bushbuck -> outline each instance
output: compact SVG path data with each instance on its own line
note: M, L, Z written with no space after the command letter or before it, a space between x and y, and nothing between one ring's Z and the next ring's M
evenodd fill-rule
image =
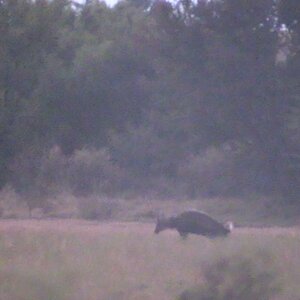
M156 227L154 232L157 234L162 231L166 229L176 229L179 233L181 237L186 238L188 234L193 234L202 235L211 238L222 236L226 236L232 231L233 227L233 222L228 222L224 224L217 221L203 212L194 210L188 210L190 211L185 211L176 216L168 217L170 218L160 217L157 220Z

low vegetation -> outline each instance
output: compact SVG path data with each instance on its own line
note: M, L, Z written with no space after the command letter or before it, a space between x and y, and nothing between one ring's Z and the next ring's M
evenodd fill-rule
M221 256L210 262L203 270L203 282L197 286L183 292L179 298L179 300L241 300L239 299L247 300L262 299L266 300L271 299L279 294L281 286L279 280L277 279L278 275L274 269L274 264L269 253L268 252L251 254L247 250L246 253L234 253L229 256Z
M8 221L0 222L0 298L7 300L84 300L111 299L118 300L133 300L144 299L148 300L201 299L246 299L252 300L263 299L292 300L300 298L300 260L298 255L300 248L300 233L293 229L238 229L227 239L214 240L193 236L184 241L171 231L158 236L153 234L154 225L146 223L102 223L82 221Z

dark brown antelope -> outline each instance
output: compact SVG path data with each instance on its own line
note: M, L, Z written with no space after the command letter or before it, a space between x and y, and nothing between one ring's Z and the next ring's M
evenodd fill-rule
M159 217L157 220L156 227L154 232L157 234L162 231L166 229L175 229L179 232L180 236L185 238L189 234L193 234L202 235L211 238L223 236L227 236L231 232L233 228L233 222L228 222L225 224L220 223L205 213L200 211L190 210L191 211L186 211L178 215L167 218L163 217Z

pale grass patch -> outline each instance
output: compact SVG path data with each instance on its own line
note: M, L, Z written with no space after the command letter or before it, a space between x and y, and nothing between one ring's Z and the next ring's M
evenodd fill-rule
M166 231L159 235L153 235L154 223L107 223L78 221L58 221L0 221L0 299L11 300L138 300L167 300L176 299L182 291L202 281L201 273L203 265L217 257L245 251L251 253L261 249L275 256L276 266L284 287L280 300L293 300L300 298L300 259L298 254L300 250L300 237L298 229L237 229L229 238L212 240L196 236L189 236L187 240L182 240L175 231Z

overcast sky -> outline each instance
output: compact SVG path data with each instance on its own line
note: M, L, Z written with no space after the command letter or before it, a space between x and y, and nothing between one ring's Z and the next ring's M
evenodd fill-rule
M110 6L112 6L118 2L118 0L105 0L106 3Z

